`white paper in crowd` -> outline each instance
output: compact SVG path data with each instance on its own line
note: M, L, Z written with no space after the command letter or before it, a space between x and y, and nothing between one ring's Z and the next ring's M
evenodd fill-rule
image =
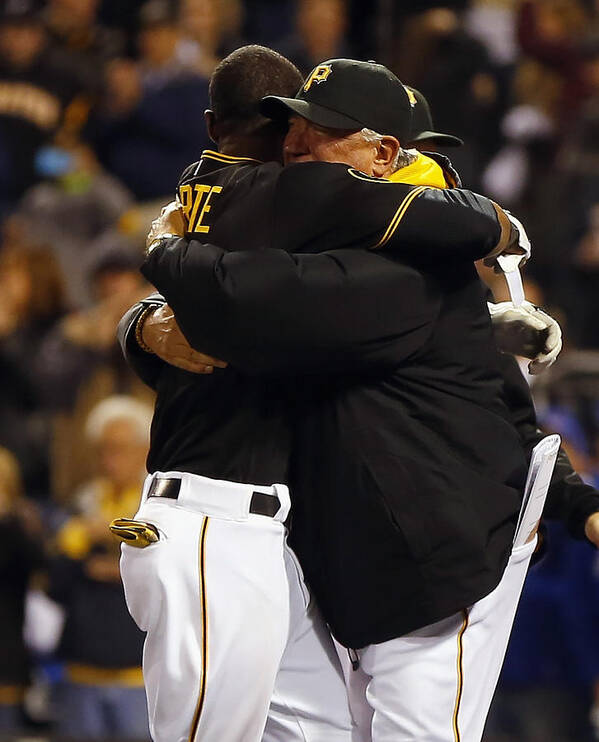
M550 482L553 472L561 440L560 435L554 434L544 438L534 447L531 458L524 495L514 539L514 547L522 546L529 539L530 535L536 528L542 514Z

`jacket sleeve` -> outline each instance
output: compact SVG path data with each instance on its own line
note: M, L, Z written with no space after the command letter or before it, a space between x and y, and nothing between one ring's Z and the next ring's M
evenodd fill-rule
M117 338L126 361L140 379L152 389L156 389L157 384L164 362L156 356L141 349L136 341L135 334L136 323L141 314L147 306L159 306L165 303L165 299L158 294L153 294L132 306L122 317L117 328Z
M325 163L304 163L286 167L280 172L274 198L274 240L272 245L293 252L320 252L334 248L362 248L390 252L432 272L443 271L448 262L472 262L486 256L497 247L506 235L493 202L484 197L463 189L440 189L424 186L415 186L370 177L344 165Z
M393 262L383 255L349 249L326 252L314 255L293 255L281 250L227 252L217 247L183 239L164 240L146 259L141 271L159 290L173 309L181 329L192 346L227 361L245 373L307 373L348 372L392 368L417 350L427 340L439 309L439 295L433 280L413 268Z
M584 529L587 518L593 513L599 511L599 491L584 482L574 470L564 449L560 448L553 476L551 480L544 512L544 517L563 521L574 538L585 539ZM528 386L514 358L510 356L501 354L501 360L506 398L513 419L529 455L534 447L546 434L538 428L535 410Z

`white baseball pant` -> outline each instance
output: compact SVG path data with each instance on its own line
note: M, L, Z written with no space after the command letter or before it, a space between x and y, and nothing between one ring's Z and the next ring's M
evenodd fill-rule
M347 650L338 643L337 648L344 669L352 712L358 726L361 739L377 742L479 742L502 666L511 630L530 559L536 544L536 536L532 541L514 549L499 585L488 595L460 613L398 638L383 643L370 645L356 652L360 663L358 670L352 670Z
M334 646L304 583L299 564L286 543L285 520L291 507L286 486L259 487L209 479L181 472L159 472L145 481L141 504L135 518L155 525L159 532L159 541L141 549L122 544L121 571L127 604L135 621L147 634L144 647L143 666L152 738L156 742L282 742L349 742L357 739L350 716L346 689ZM274 518L248 512L254 491L278 496L281 506ZM146 496L154 477L181 479L178 499Z

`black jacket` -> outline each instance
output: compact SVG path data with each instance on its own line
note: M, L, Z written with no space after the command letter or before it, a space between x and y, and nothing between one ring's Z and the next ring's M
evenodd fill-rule
M276 250L231 254L184 240L168 240L150 255L142 271L167 298L189 340L197 347L226 359L248 373L266 368L268 355L277 356L276 371L282 373L286 351L296 363L291 325L305 278L309 276L320 319L311 329L325 342L328 329L341 324L343 337L357 336L345 357L357 359L353 372L342 376L320 375L296 391L295 434L290 482L293 500L293 542L328 622L341 643L356 647L389 639L447 616L484 596L498 584L509 554L526 466L521 444L502 399L503 387L483 292L471 263L498 240L498 227L490 203L464 191L419 191L409 186L372 181L341 166L305 165L282 170L269 194L271 207L264 219L252 211L252 219L266 229L255 245L325 253L290 256ZM241 240L239 213L250 214L251 195L229 181L211 204L208 239L219 241L219 216L227 214L225 248ZM338 276L337 293L326 295L319 284L333 273ZM202 204L194 212L189 190L182 200L195 227ZM194 185L210 184L200 169L188 171ZM350 318L351 302L338 304L347 288L358 301ZM244 244L251 248L255 235L244 229ZM305 178L312 188L293 198ZM383 247L385 254L355 249ZM367 370L359 360L366 356L373 362ZM265 326L267 345L258 344ZM326 252L336 239L340 250ZM360 281L370 281L370 295Z
M293 501L292 541L328 622L341 643L356 647L383 641L447 616L483 597L497 585L508 557L526 468L521 442L502 399L503 385L483 291L472 265L447 270L429 293L410 297L410 314L421 319L417 334L390 334L390 323L399 309L396 299L379 290L375 301L363 299L363 314L373 304L389 327L362 348L374 362L372 371L314 378L298 386L290 479ZM266 327L268 302L259 307L258 263L271 279L264 293L270 303L291 280L277 275L274 256L262 252L246 262L240 252L213 258L216 248L204 249L189 243L181 274L199 289L186 311L175 281L166 278L165 264L174 260L176 244L150 259L157 282L168 300L176 295L178 317L206 316L204 302L217 310L195 328L193 344L206 348L201 336L207 324L206 342L220 335L219 353L242 364L240 345L252 344L248 357L259 358L263 369L270 365L282 373L281 347L268 348L278 331L279 312ZM357 254L351 280L375 271L372 253ZM296 295L282 290L278 298L289 303L284 312L289 319L301 310ZM389 262L378 265L380 285L406 266ZM296 256L290 264L302 281L315 283ZM256 316L265 324L255 326L250 342L242 332ZM378 323L371 313L371 330ZM328 311L320 304L320 317Z

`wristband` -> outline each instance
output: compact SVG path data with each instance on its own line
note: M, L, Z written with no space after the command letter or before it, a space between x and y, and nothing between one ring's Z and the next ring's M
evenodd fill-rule
M143 327L146 319L150 312L154 311L156 309L156 305L147 305L137 319L135 326L135 338L140 349L147 353L154 354L154 352L144 341L142 335Z
M168 233L166 233L154 238L147 246L146 251L148 255L152 253L162 242L163 240L168 239L178 238L181 236L179 235Z

